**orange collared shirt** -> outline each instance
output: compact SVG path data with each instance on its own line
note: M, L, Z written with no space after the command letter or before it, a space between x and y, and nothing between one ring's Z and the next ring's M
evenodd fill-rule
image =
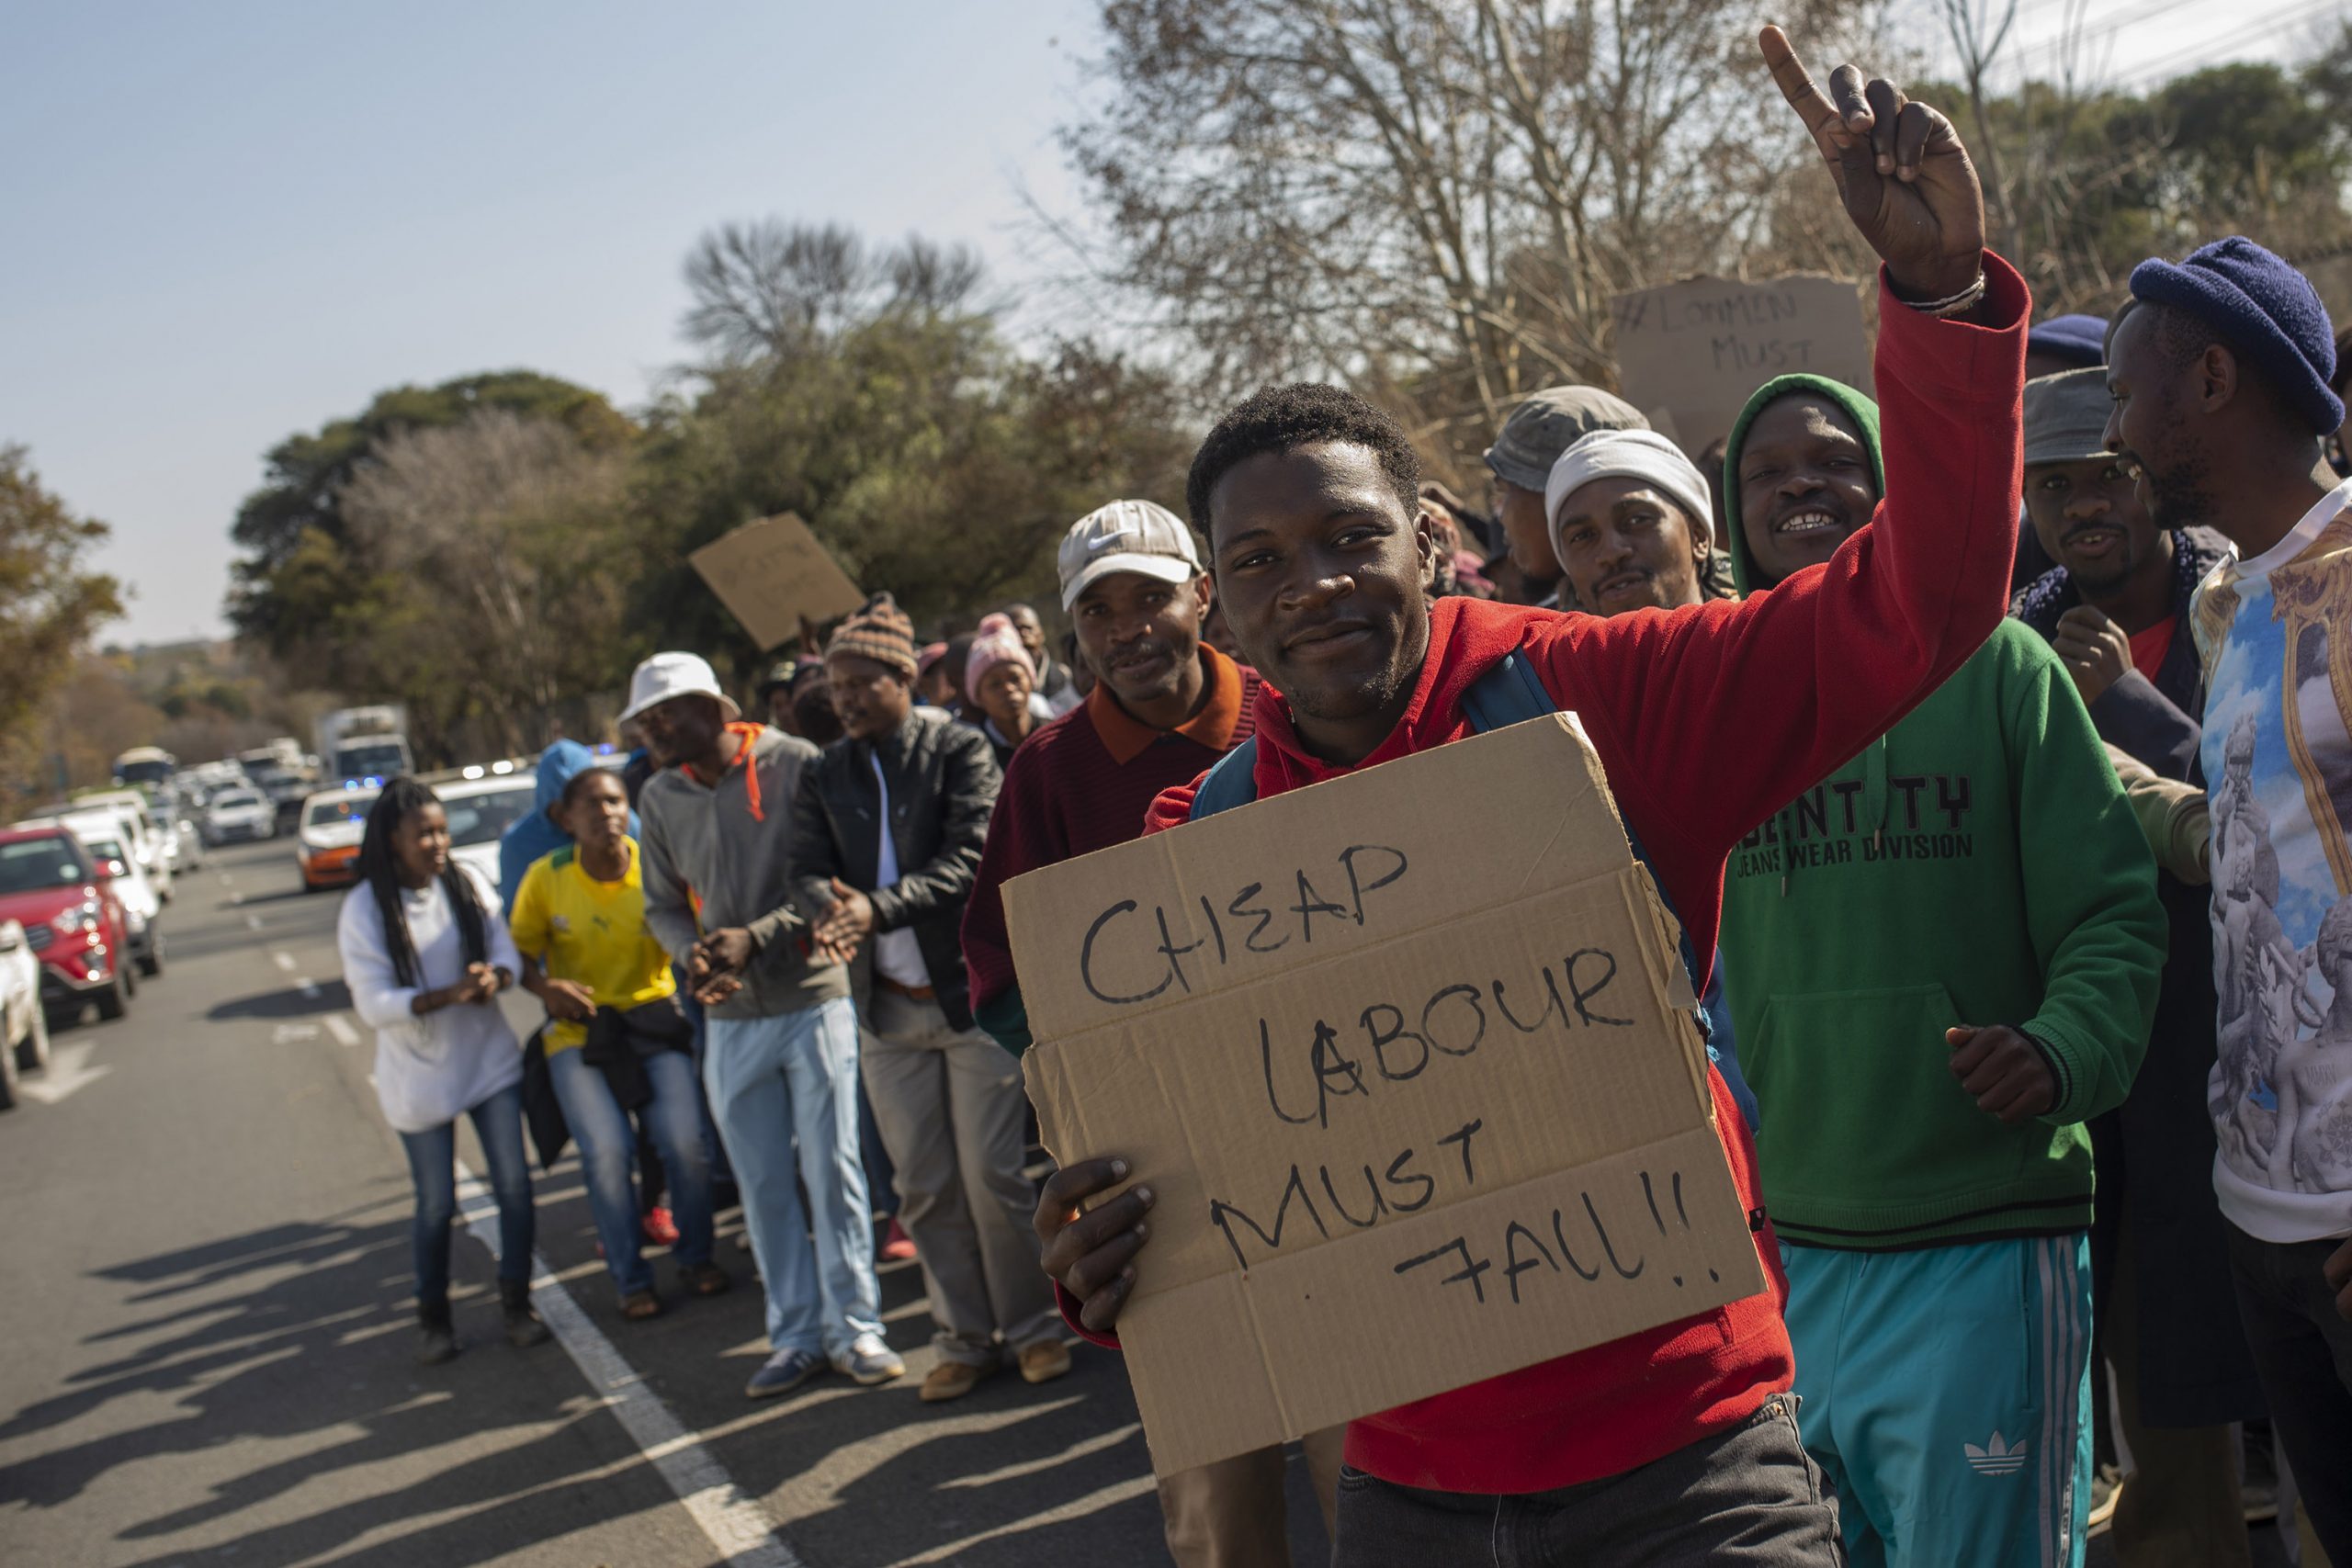
M1124 766L1167 733L1180 734L1220 753L1227 750L1243 713L1245 687L1240 667L1204 642L1198 649L1206 665L1209 685L1206 701L1193 716L1170 732L1145 726L1127 714L1112 694L1106 683L1098 681L1086 700L1088 715L1105 750Z

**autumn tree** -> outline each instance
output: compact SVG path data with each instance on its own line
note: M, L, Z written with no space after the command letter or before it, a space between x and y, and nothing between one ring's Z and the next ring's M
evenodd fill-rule
M37 759L51 743L40 719L46 705L73 672L74 661L98 626L122 613L121 587L115 578L90 569L89 557L111 534L106 523L75 514L62 499L42 486L23 446L0 446L0 666L9 677L0 687L0 772L22 787L40 773Z
M345 633L368 651L373 688L404 695L413 723L430 741L473 719L473 742L501 753L523 750L544 741L530 720L581 694L622 683L636 648L622 613L639 558L626 513L627 451L598 448L560 420L486 406L455 425L412 427L383 439L338 494L351 545L377 571L365 622L346 625Z

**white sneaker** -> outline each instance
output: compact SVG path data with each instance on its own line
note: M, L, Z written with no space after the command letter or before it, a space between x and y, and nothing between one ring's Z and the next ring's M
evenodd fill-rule
M833 1358L833 1366L840 1372L864 1386L874 1386L891 1382L904 1375L906 1368L902 1360L876 1333L863 1333L854 1338L844 1354Z

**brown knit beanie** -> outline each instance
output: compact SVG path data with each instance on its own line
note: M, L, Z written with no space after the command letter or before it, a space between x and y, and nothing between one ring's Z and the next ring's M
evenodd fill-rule
M873 595L865 604L844 619L832 635L825 652L828 659L845 654L866 658L897 670L910 681L916 677L918 663L911 621L896 604L891 593L884 592Z

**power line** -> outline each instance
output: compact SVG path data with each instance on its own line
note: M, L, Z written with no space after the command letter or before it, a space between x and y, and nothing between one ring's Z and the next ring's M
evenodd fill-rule
M2104 42L2131 28L2182 9L2202 0L2148 0L2144 3L2082 27L2079 31L2062 30L2029 43L2012 46L2010 66L2021 81L2032 73L2028 62L2032 56L2053 61L2071 46ZM2222 46L2208 40L2166 52L2119 74L2113 84L2120 85L2151 73L2159 73ZM2233 42L2259 38L2327 9L2344 0L2312 0L2294 11L2278 13L2256 32L2240 35Z
M2277 14L2252 30L2236 32L2227 42L2233 48L2278 34L2298 24L2346 8L2346 0L2312 0ZM2114 85L2122 85L2165 73L2201 56L2213 56L2218 49L2214 40L2207 39L2181 50L2171 51L2119 74ZM2211 63L2224 62L2216 57Z

